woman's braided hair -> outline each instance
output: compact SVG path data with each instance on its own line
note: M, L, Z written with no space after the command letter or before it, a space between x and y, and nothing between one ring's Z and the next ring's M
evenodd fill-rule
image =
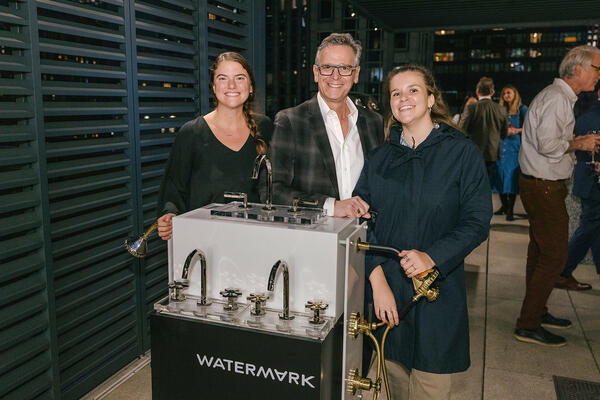
M224 61L231 61L236 62L242 66L249 76L251 85L249 97L243 104L243 111L246 123L254 140L257 154L266 154L267 150L267 144L261 135L252 110L252 103L254 99L255 78L250 64L244 56L235 52L225 52L217 56L210 70L210 88L214 95L213 87L215 75L215 72L220 63ZM213 102L217 103L216 95Z

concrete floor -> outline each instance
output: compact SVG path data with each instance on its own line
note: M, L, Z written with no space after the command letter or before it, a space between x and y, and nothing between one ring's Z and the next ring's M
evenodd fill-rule
M452 400L556 399L552 376L556 375L596 382L600 382L600 282L592 265L580 265L574 274L578 280L592 283L593 289L589 291L575 292L554 289L548 302L549 312L560 317L568 318L574 323L572 328L553 332L567 337L568 345L561 348L551 348L519 342L513 338L514 325L519 312L524 293L525 260L528 241L528 225L525 219L507 222L503 216L494 216L489 240L473 251L466 260L466 272L470 327L472 365L468 371L455 375L453 379ZM88 394L84 399L139 400L151 399L151 369L148 355L129 366ZM519 202L516 207L516 213L522 213L522 206ZM499 201L496 195L494 201L496 210Z

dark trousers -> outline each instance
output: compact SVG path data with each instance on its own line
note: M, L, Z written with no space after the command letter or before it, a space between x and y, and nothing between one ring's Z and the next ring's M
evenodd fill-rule
M550 181L520 176L519 180L521 200L528 215L530 240L528 250L526 268L526 292L519 317L515 326L519 329L535 329L540 326L542 317L547 311L546 302L567 260L568 246L568 224L569 220L565 203L567 189L564 181Z
M561 275L565 277L570 277L577 266L583 259L591 247L591 250L597 273L600 274L600 200L588 199L581 198L582 211L580 218L580 223L569 242L568 257L565 268Z

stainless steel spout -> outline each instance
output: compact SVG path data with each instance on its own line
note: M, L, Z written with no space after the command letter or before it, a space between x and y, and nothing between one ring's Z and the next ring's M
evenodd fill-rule
M267 197L264 209L271 211L272 207L272 167L270 161L265 154L261 154L256 157L253 170L252 179L258 179L261 165L264 161L267 171Z
M285 320L290 320L294 318L294 316L290 316L289 309L289 271L286 262L282 260L278 260L274 265L271 270L268 283L267 291L273 291L274 289L275 281L278 269L281 267L283 270L284 287L283 290L283 310L282 314L279 314L279 318Z
M201 296L197 303L197 304L202 306L206 306L211 304L211 302L207 301L206 293L207 285L206 269L207 264L205 255L201 250L196 249L191 252L188 255L183 266L181 280L189 285L189 278L191 274L193 264L191 262L194 256L198 255L201 263Z

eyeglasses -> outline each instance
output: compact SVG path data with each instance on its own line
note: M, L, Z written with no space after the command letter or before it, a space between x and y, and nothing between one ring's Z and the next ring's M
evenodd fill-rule
M321 75L326 76L331 76L336 68L340 76L350 76L357 67L342 64L338 65L328 65L326 64L318 66L317 67Z
M594 68L594 70L595 68L597 72L600 72L600 66L596 66L592 64L590 66Z

